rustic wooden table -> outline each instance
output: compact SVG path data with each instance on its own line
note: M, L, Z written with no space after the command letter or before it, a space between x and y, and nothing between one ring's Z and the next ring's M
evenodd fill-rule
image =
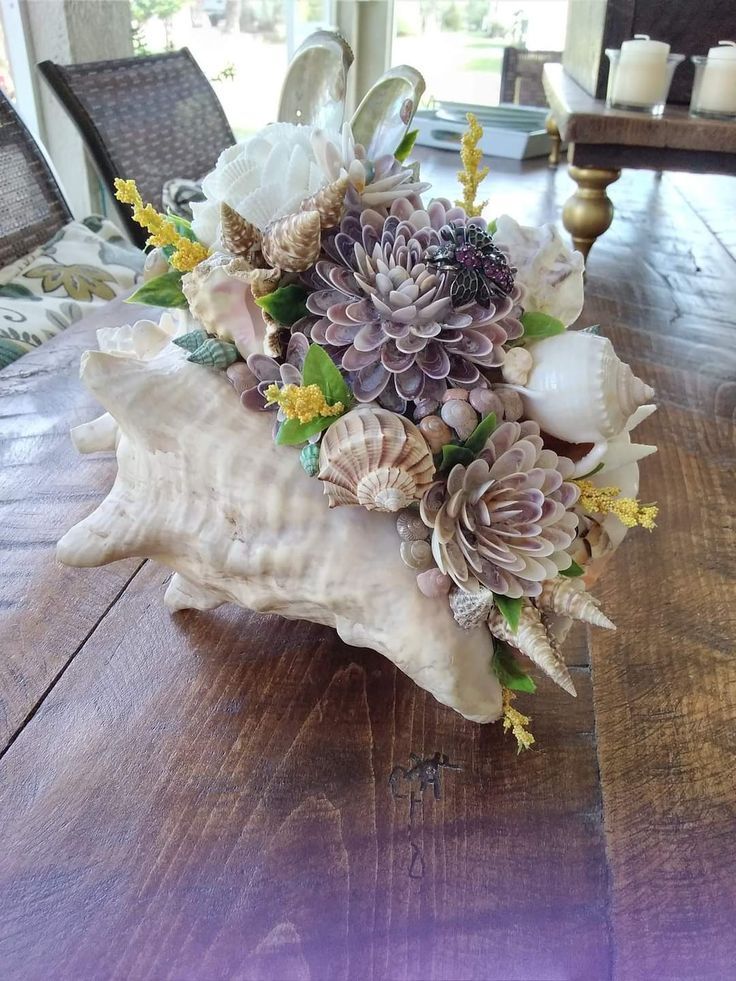
M598 591L619 632L575 633L567 650L579 695L575 701L546 683L526 700L538 746L520 758L498 727L472 725L438 704L375 653L347 648L327 629L222 608L212 613L169 616L161 605L166 569L134 560L100 569L74 570L56 565L53 545L62 532L96 506L114 477L112 457L77 457L67 431L97 412L76 378L79 354L94 343L94 327L129 314L111 307L0 373L0 837L0 975L5 979L67 978L208 979L714 979L733 977L736 960L734 579L734 459L736 260L734 183L725 179L706 196L701 186L640 174L620 181L621 219L591 260L584 323L601 322L623 358L658 389L660 410L642 426L642 438L661 447L643 468L643 496L662 507L658 532L633 532ZM495 173L492 195L528 222L553 218L568 178L527 166ZM395 765L442 752L463 769L443 771L439 801L428 790L419 804L391 796L388 779Z
M548 128L558 139L554 158L559 160L559 140L564 140L568 145L569 172L578 188L563 208L563 222L579 249L587 256L592 246L611 224L614 212L606 190L619 178L622 168L686 171L702 174L736 175L736 121L690 117L688 107L668 105L660 118L646 113L613 109L591 96L573 80L560 63L544 65L543 82L550 109Z

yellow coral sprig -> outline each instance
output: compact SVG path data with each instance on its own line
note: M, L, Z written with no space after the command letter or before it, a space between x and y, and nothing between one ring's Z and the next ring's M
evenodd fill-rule
M504 733L511 730L517 742L517 752L528 749L536 742L532 733L526 728L531 721L530 717L524 715L514 708L511 703L517 697L513 690L503 687L503 729Z
M468 129L462 137L460 155L464 168L456 175L463 190L463 197L454 203L463 208L469 217L479 216L488 202L476 203L476 197L479 186L489 173L489 166L479 167L483 157L483 151L478 145L483 135L483 129L474 113L467 113Z
M122 203L131 205L133 209L132 219L149 232L148 246L161 247L172 247L174 250L169 260L173 267L182 272L190 271L209 255L209 250L200 243L192 241L178 232L173 223L149 204L144 204L135 181L115 178L115 196Z
M340 416L344 411L344 406L342 402L338 402L333 405L327 403L324 394L317 384L305 386L287 385L279 389L278 385L272 384L265 393L267 403L280 405L287 419L296 419L303 424L308 423L319 417Z
M640 526L650 531L656 527L655 520L658 514L658 508L655 504L643 505L633 498L620 497L621 490L617 487L598 487L589 480L585 479L574 480L581 492L578 504L585 511L591 513L613 514L627 527Z

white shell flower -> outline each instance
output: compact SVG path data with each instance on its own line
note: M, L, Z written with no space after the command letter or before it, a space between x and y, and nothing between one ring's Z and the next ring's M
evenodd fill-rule
M222 152L213 171L205 177L202 186L207 200L193 205L193 229L199 240L211 247L216 243L221 202L225 202L244 218L262 230L272 221L296 211L300 203L326 183L326 177L312 147L313 127L274 122L249 139Z
M545 313L560 320L568 327L580 316L583 305L583 284L584 260L580 253L569 249L553 226L529 227L521 226L507 214L497 218L496 231L493 236L494 243L508 251L511 262L516 268L515 281L525 289L525 306L528 310Z

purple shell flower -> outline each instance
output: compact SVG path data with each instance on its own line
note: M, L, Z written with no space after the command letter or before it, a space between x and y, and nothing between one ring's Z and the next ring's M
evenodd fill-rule
M445 479L435 482L426 492L420 506L421 519L432 529L432 554L440 571L450 576L461 589L473 592L482 584L495 593L515 598L540 595L543 581L554 578L571 563L568 550L575 536L578 518L571 509L579 496L579 488L568 480L574 472L573 462L544 447L538 426L532 420L521 423L504 422L492 433L479 457L467 466L457 464Z
M441 400L448 387L473 387L479 382L482 370L501 366L504 358L503 343L521 335L521 290L515 286L507 296L494 296L486 308L472 301L460 309L453 309L450 296L452 272L431 268L424 258L426 250L443 242L439 231L451 222L458 228L469 222L463 210L443 200L433 201L426 210L414 210L408 200L395 201L387 218L372 210L347 214L336 234L326 240L325 249L330 258L317 262L311 285L317 289L307 300L308 310L317 318L311 329L312 340L329 348L349 377L357 401L378 403L394 411L404 412L408 404L424 399ZM483 219L472 219L473 227L485 228Z

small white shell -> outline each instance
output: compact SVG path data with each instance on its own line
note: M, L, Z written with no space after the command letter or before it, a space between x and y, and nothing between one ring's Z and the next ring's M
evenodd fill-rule
M469 400L472 407L483 417L492 412L496 414L497 420L499 423L502 418L504 410L503 403L497 394L492 392L490 388L484 388L478 387L471 390L469 394Z
M447 595L452 584L450 577L441 573L439 569L435 568L431 568L418 574L416 578L418 588L427 598L439 598Z
M400 554L403 562L409 567L419 572L425 571L434 565L434 561L432 557L431 547L428 541L413 541L411 542L402 542L400 548Z
M443 404L441 410L442 420L455 431L459 439L463 441L469 437L479 423L478 415L468 402L457 399L452 399Z
M526 385L531 370L533 365L533 359L531 354L525 347L517 347L506 352L504 361L501 367L502 375L506 383L517 385Z
M443 446L451 442L453 438L453 433L449 426L440 418L435 415L428 415L421 419L418 425L419 429L427 443L433 453L439 453Z
M524 406L521 396L514 389L498 387L495 392L503 406L503 414L506 421L514 422L519 420L524 413Z
M454 585L449 596L449 604L456 622L464 629L471 629L488 619L494 605L493 592L483 587L473 593L467 592Z
M395 512L407 507L421 498L434 476L434 461L426 443L416 426L402 416L380 408L361 406L340 417L326 432L321 444L319 480L323 480L330 507L359 504L370 510Z
M429 539L431 531L422 520L418 513L409 509L400 512L397 517L396 522L397 531L399 536L403 542L423 541Z

